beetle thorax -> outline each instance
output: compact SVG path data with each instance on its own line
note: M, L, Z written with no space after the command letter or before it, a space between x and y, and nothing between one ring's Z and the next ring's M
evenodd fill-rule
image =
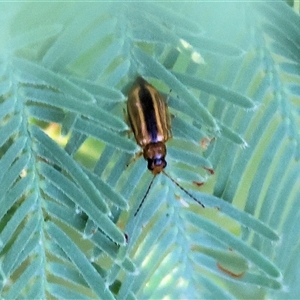
M167 164L165 160L166 152L166 147L164 143L163 142L159 142L155 143L150 143L144 147L143 152L144 159L148 161L148 169L155 175L159 173L165 168Z

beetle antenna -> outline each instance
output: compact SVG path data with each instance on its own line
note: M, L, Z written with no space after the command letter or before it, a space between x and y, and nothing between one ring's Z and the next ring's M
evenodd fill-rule
M153 183L156 176L154 175L151 181L145 194L136 211L134 215L134 217L137 215L144 202L144 201L146 198L148 194Z
M183 191L191 198L199 204L204 208L205 208L205 207L202 202L201 202L197 199L190 193L184 188L174 179L163 170L162 172L177 186Z

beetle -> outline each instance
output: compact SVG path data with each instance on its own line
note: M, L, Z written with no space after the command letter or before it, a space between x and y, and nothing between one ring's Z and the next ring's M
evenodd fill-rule
M204 205L184 188L164 170L167 165L166 159L167 149L165 143L172 137L171 124L171 117L165 100L155 87L139 76L136 79L131 89L129 90L127 104L127 116L129 124L132 130L137 143L143 149L143 157L147 162L147 166L154 176L151 181L146 192L135 213L134 216L139 212L157 174L162 173L164 174L183 191L190 197L198 203L204 208Z

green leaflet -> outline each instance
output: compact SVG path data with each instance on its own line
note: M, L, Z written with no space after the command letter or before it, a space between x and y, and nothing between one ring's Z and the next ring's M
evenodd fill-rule
M78 269L88 284L95 292L98 297L104 299L112 299L114 298L110 291L106 288L103 279L91 265L87 259L83 254L80 249L76 246L68 236L61 231L58 227L53 224L49 223L48 226L49 230L48 231L51 236L60 246L69 258L74 264Z
M3 5L0 14L2 22L0 44L0 217L1 298L10 299L80 298L85 299L179 299L183 297L191 299L287 299L297 298L300 293L298 278L299 260L299 146L299 15L283 1L276 3L217 3L167 3L105 3L19 3L15 5ZM192 201L161 173L156 179L137 218L132 216L152 178L143 157L133 157L141 150L127 131L128 127L123 120L123 110L126 106L127 88L137 75L143 76L165 95L171 112L173 137L167 144L167 173L173 176L205 205L205 210ZM197 187L193 182L205 184Z

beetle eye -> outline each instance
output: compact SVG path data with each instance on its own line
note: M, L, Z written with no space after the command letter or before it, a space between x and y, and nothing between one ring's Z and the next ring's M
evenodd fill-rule
M148 159L148 164L147 168L151 171L153 171L154 167L153 160L152 159Z

